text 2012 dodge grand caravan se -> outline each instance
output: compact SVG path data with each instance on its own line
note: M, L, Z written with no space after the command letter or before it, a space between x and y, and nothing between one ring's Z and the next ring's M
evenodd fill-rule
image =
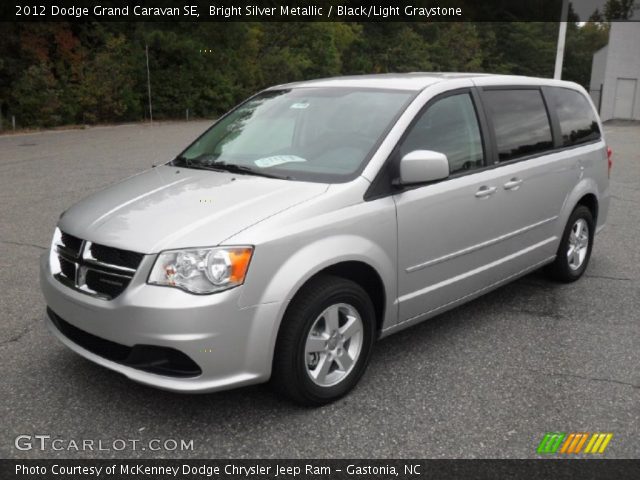
M576 281L587 267L596 232L604 226L609 204L610 157L593 104L581 86L561 81L510 76L423 73L334 78L273 87L255 95L220 119L174 160L116 184L72 206L60 218L49 252L41 260L41 283L48 308L47 323L59 339L78 354L145 384L180 392L205 392L272 380L274 385L300 403L323 404L349 392L365 371L375 340L443 312L544 265L556 280Z

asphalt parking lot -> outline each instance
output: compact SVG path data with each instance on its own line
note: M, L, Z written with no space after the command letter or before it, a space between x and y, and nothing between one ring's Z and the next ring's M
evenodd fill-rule
M0 388L0 458L226 457L321 458L327 457L510 458L536 457L535 450L545 432L610 432L614 435L605 454L606 458L640 458L640 124L605 125L606 136L614 151L613 196L607 229L597 237L589 270L581 281L570 285L552 284L537 272L441 316L379 342L367 373L354 393L330 406L307 410L281 400L264 385L208 395L178 395L138 385L117 374L97 366L70 352L49 334L43 322L45 306L38 287L38 258L47 246L60 212L81 198L116 181L172 158L182 147L205 129L208 122L124 126L0 136L0 291L2 318L0 322L0 361L2 365ZM68 440L95 439L110 447L115 439L176 439L193 440L193 451L106 450L94 452L21 450L14 448L14 438L20 434L57 437Z

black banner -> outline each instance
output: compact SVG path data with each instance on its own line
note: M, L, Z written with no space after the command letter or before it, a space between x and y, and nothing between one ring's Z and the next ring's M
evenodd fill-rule
M1 480L16 479L38 480L61 479L103 479L107 480L144 478L158 480L179 479L274 480L303 480L356 479L379 480L396 479L400 480L463 479L534 479L538 478L587 480L596 479L637 480L640 476L640 460L566 459L541 459L537 460L0 460L0 476Z
M0 4L0 21L21 21L29 22L56 21L75 22L98 21L170 22L233 21L331 21L354 22L399 21L442 22L476 21L560 21L563 0L417 0L406 2L386 0L367 2L355 0L219 0L184 0L180 2L164 0L108 0L102 1L68 0L39 1L16 0Z

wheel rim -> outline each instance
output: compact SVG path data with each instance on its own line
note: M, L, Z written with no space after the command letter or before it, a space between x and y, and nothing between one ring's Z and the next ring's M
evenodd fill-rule
M589 230L587 222L581 218L574 223L569 236L567 254L567 258L569 266L574 271L579 269L583 264L587 255L589 243Z
M361 353L363 341L363 324L360 314L352 305L342 303L332 305L323 311L315 320L307 336L304 359L306 372L311 380L317 385L324 387L329 387L340 383L353 369Z

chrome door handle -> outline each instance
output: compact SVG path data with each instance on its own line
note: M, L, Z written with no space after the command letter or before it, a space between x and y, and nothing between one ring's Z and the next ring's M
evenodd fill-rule
M523 180L518 178L512 178L511 180L504 184L504 189L507 190L516 190L520 187L523 182Z
M491 187L483 186L476 192L475 196L478 198L482 198L487 197L491 195L496 192L497 188L495 187Z

